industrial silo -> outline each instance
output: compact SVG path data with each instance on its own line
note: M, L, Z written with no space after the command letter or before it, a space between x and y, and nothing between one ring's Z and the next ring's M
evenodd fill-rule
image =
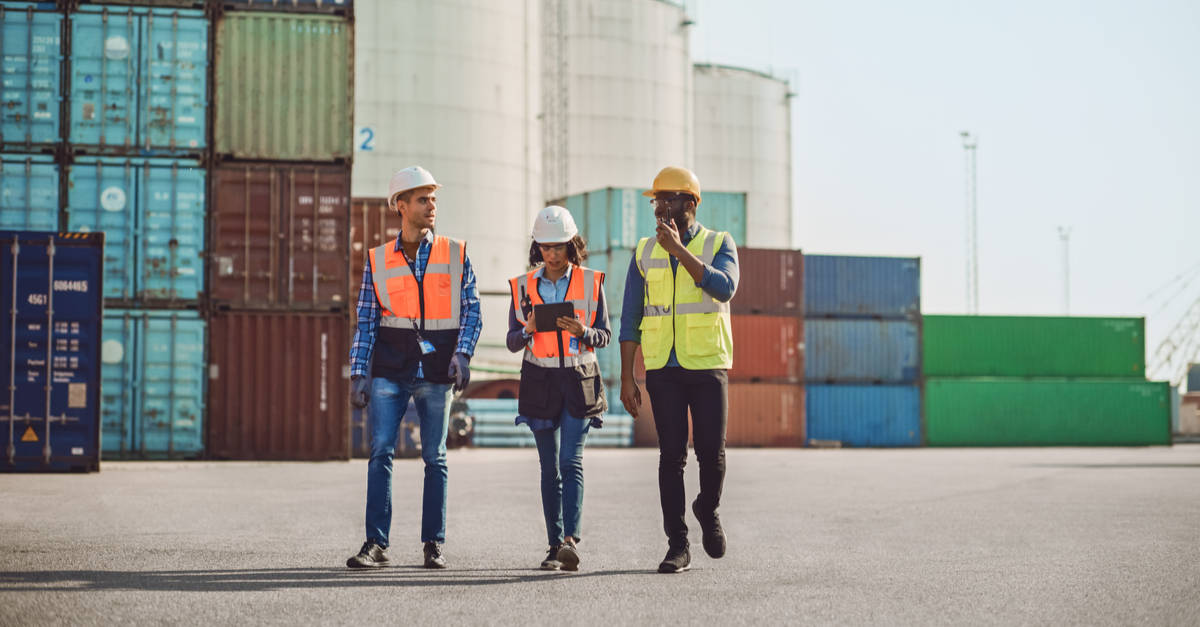
M437 232L466 240L483 298L484 329L474 365L499 364L514 367L520 360L500 347L507 325L508 290L506 279L526 269L530 224L542 201L539 113L541 105L538 39L540 0L438 0L356 0L355 67L355 143L352 192L356 199L383 199L392 172L417 163L429 169L444 187L438 192ZM356 238L353 245L361 249L365 244Z
M658 170L667 165L692 166L691 64L688 43L691 23L680 3L663 0L565 0L545 3L542 24L543 45L545 198L558 198L605 187L648 187Z
M786 81L754 70L698 63L694 68L695 168L704 189L742 191L747 193L746 241L737 244L757 248L792 248L791 189L790 91Z

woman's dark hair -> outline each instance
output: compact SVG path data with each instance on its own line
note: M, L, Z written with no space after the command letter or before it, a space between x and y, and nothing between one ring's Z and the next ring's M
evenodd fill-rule
M588 258L587 246L585 241L581 235L576 235L571 240L566 243L567 254L567 258L569 262L575 265L582 265L584 260ZM531 245L529 257L529 263L530 267L535 267L543 262L543 258L538 244L535 240Z

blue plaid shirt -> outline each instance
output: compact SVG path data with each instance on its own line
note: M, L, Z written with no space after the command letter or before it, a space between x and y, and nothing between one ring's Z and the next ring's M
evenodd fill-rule
M368 376L381 315L381 307L375 294L369 253L366 258L357 306L358 322L350 352L351 376ZM461 292L460 328L456 351L472 356L479 338L482 326L476 280L469 257L464 254L463 277ZM429 231L420 243L415 265L409 259L416 281L422 281L435 236ZM401 236L397 235L394 251L402 251ZM417 377L422 378L423 374L418 366Z

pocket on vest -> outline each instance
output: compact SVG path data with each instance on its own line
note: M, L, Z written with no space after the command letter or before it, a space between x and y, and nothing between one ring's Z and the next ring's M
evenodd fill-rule
M720 313L705 313L703 314L690 314L686 316L687 337L686 342L686 354L695 357L706 357L719 354L725 349L724 342L725 333L724 326L724 321Z
M662 336L663 330L664 316L643 316L640 326L640 330L642 334L642 344L645 346L658 347Z

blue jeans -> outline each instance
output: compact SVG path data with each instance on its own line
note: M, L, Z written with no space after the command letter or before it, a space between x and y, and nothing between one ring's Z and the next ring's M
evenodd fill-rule
M447 484L446 439L452 385L431 383L419 379L403 382L375 376L371 384L369 411L371 424L371 454L368 467L366 516L366 538L386 548L391 524L392 506L392 468L398 431L411 395L420 421L421 452L424 463L424 477L421 542L445 541Z
M571 417L564 409L557 428L534 431L541 469L541 495L549 545L555 546L563 541L565 536L580 537L583 491L583 477L582 454L591 421Z

